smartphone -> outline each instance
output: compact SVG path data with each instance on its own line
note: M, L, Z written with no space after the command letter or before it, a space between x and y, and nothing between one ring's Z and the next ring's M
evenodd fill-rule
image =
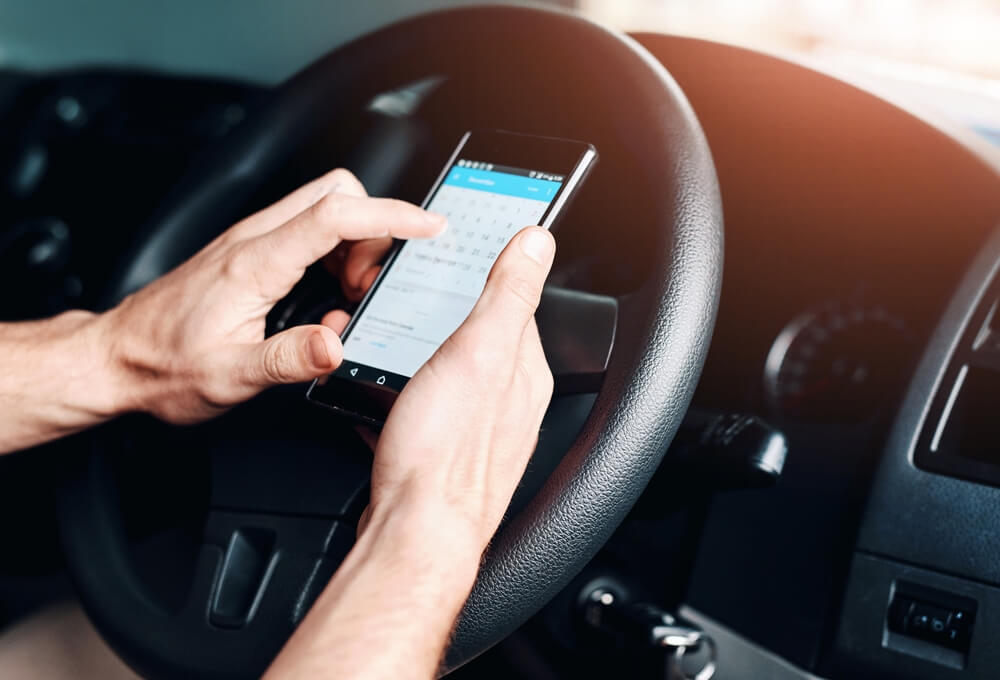
M370 424L380 425L405 384L467 317L481 294L493 262L514 235L527 226L536 225L551 228L598 158L594 146L584 142L490 130L466 131L421 206L448 217L448 228L439 238L398 241L391 250L380 273L342 335L344 358L336 371L313 382L307 394L309 400Z

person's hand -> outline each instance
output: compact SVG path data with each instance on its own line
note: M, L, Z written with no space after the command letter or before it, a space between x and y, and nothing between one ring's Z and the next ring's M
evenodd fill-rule
M124 410L144 410L172 423L191 423L211 417L273 385L308 381L333 371L342 360L339 336L348 318L342 310L328 313L321 324L294 327L265 340L265 317L273 305L291 290L308 266L321 259L340 279L347 296L358 300L377 276L378 263L393 238L433 237L446 227L445 219L400 200L369 198L358 180L346 170L335 170L294 192L277 203L237 223L177 269L139 291L102 316L103 325L120 391L128 396Z
M534 226L518 233L497 260L483 293L469 317L407 384L395 403L375 447L371 499L357 543L268 672L266 678L434 678L449 633L475 579L483 551L500 522L536 444L540 424L552 392L552 376L544 356L533 316L553 257L555 243L547 232Z
M432 519L432 524L452 523L452 530L470 539L476 561L499 524L537 442L540 423L551 398L553 379L543 352L534 316L554 254L554 240L546 230L533 226L517 234L496 261L482 295L468 318L406 385L394 405L375 447L371 499L364 521L367 528L386 513L413 512Z

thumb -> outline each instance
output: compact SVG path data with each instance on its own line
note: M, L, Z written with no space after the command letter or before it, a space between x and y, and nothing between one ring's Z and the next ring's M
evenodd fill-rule
M526 325L533 316L539 303L545 281L552 264L555 248L554 239L548 231L539 227L528 227L519 232L506 247L493 266L482 294L468 319L468 326L485 325L491 329L491 335L509 345L519 346Z
M333 371L342 361L343 349L339 338L333 330L323 325L305 325L294 327L277 334L258 344L250 346L242 358L245 372L251 382L260 387L309 381Z

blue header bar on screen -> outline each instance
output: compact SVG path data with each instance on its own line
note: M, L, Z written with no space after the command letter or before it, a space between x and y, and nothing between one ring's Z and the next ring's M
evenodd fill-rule
M446 185L478 190L505 195L549 202L554 198L562 182L560 182L521 176L508 173L476 169L453 167L444 183Z

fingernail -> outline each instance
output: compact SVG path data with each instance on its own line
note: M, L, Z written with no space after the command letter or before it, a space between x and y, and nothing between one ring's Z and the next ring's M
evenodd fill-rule
M438 233L443 232L447 227L447 218L443 215L436 213L425 211L424 215L427 222L432 225L439 226L440 230Z
M313 365L318 368L323 369L332 367L332 363L328 349L321 333L313 333L308 340L308 351Z
M539 264L546 264L552 256L554 245L553 239L548 232L538 229L532 229L523 235L520 241L520 245L524 253Z

